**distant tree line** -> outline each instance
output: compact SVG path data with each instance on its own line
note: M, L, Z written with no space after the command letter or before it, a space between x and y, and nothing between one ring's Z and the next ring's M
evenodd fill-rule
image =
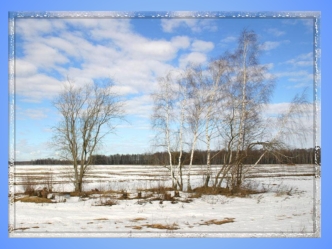
M118 154L106 156L107 155L92 155L91 161L93 165L169 165L169 156L167 151L162 152L139 154ZM315 164L315 153L314 149L295 149L291 150L275 152L283 155L281 163L273 154L265 154L259 163L264 164ZM29 161L23 161L15 162L16 165L71 165L73 162L66 160L59 160L51 158L40 159ZM222 150L220 151L211 151L211 164L217 165L222 163L227 152ZM206 162L206 151L200 150L196 150L194 154L193 164L198 165L204 165ZM252 150L249 156L245 159L244 164L254 164L261 155L261 150ZM182 165L188 165L190 158L190 152L183 152L182 161ZM317 156L317 162L320 163L320 149ZM174 152L173 160L176 160L178 152Z
M102 155L93 155L93 161L95 165L169 165L169 157L168 152L158 152L151 154L117 154L108 156ZM264 164L276 164L280 163L289 164L315 164L315 153L314 149L292 149L294 150L280 151L278 152L284 156L281 157L282 161L277 161L276 157L272 154L265 154L259 163ZM202 165L206 164L206 158L207 156L206 151L200 150L196 150L194 156L193 160L193 164L198 165ZM226 154L226 151L211 151L211 164L218 165L222 163ZM252 150L249 156L244 160L243 164L253 164L257 161L261 154L261 150ZM182 159L182 165L188 165L190 158L190 152L183 152ZM179 152L173 152L174 154L173 158L175 161L178 156ZM318 163L320 163L320 155L318 155Z
M39 159L28 161L15 161L15 165L71 165L72 163L71 161L67 160L62 160L50 158L45 158L47 159Z

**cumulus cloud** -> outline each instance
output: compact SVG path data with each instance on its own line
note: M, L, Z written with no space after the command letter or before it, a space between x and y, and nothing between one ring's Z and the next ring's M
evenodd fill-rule
M39 101L44 98L49 98L58 92L60 85L66 80L67 76L77 82L86 83L98 78L112 78L120 91L124 93L136 93L142 91L149 91L156 77L162 76L168 71L172 69L170 62L177 57L179 51L189 49L191 44L190 38L185 36L174 36L169 39L150 39L142 36L133 30L129 19L68 19L56 20L50 19L42 20L41 23L39 19L26 22L18 22L17 34L19 38L17 49L21 50L16 61L17 93L24 96L24 100L33 101ZM201 42L194 43L194 49L209 50L212 44Z
M195 40L192 44L191 50L197 52L207 52L211 51L214 47L214 44L212 42L208 42L200 40Z
M61 89L63 82L47 75L43 74L34 74L24 77L16 77L16 93L20 96L22 101L33 102L38 102L44 99L49 99L53 98L57 94L58 94Z
M149 119L151 115L153 107L153 101L150 95L141 95L130 99L126 101L126 106L127 114L137 116L135 117L139 117Z
M164 32L171 33L176 31L176 29L181 28L189 28L192 32L197 33L204 31L202 30L217 31L217 27L212 20L206 19L199 20L197 19L192 19L186 18L188 19L182 18L184 19L162 19L161 21L161 25Z
M179 64L181 68L185 68L188 64L201 64L206 62L207 61L207 57L206 54L198 52L191 52L193 53L186 54L181 56L179 60Z
M15 61L15 73L16 77L23 77L32 75L36 73L38 69L36 65L27 60L17 59Z

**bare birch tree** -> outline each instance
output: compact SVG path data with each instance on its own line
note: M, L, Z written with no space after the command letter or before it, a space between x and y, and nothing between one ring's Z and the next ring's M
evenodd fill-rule
M205 104L206 111L205 116L205 139L207 156L206 165L206 174L205 187L208 187L212 172L211 169L211 142L217 134L217 124L219 121L218 116L218 112L222 111L222 107L220 104L222 100L223 96L222 86L228 82L229 63L223 58L212 61L209 65L206 73L208 74L207 79L203 82L205 83L204 87L205 97L206 97Z
M53 141L55 146L59 149L62 157L73 162L73 173L72 180L76 191L81 192L82 190L83 179L88 169L92 162L92 155L101 143L105 136L112 132L115 128L114 123L115 119L122 118L124 113L123 106L117 94L112 91L112 84L106 84L102 86L95 84L87 84L80 87L76 86L68 80L68 84L65 85L63 90L53 102L61 117L61 121L53 128L54 132L54 137Z
M205 79L203 71L200 66L193 66L190 71L186 76L186 90L187 98L188 102L186 108L186 119L189 127L190 133L190 139L188 142L190 146L190 157L187 176L187 190L190 191L192 190L191 183L191 171L193 164L194 155L198 141L200 136L203 131L204 120L205 118L206 98L204 90Z
M260 46L257 40L257 35L252 31L243 30L239 37L238 45L234 52L225 54L217 60L212 60L208 65L190 66L175 80L169 74L159 82L159 88L154 96L155 108L153 118L155 126L159 128L163 137L162 145L167 149L169 156L169 165L172 181L172 186L183 188L182 179L182 157L185 144L189 152L189 161L187 169L187 190L191 192L191 172L194 160L195 151L200 144L206 145L206 156L205 187L209 187L210 180L214 189L221 187L223 182L233 192L239 190L243 181L251 168L257 166L265 155L272 154L279 160L286 157L282 152L287 150L287 138L296 136L299 141L305 139L307 130L303 124L298 122L307 114L308 104L304 95L296 96L290 105L288 111L276 118L268 117L265 112L271 99L275 84L275 77L268 72L268 66L259 63ZM222 164L213 173L211 167L211 160L220 153L224 155ZM222 145L219 152L211 156L211 145L218 140ZM253 154L258 155L258 159L250 166L244 165L244 161ZM175 152L179 152L177 166L172 164Z
M174 174L173 160L172 139L174 139L174 126L172 129L172 124L174 120L175 92L174 87L172 72L169 72L166 76L158 79L158 89L152 95L154 103L154 108L152 116L152 124L154 129L158 130L157 136L161 137L156 139L161 143L156 145L167 149L169 159L169 165L165 165L170 171L170 175L172 182L173 189L176 185Z
M298 142L306 138L305 129L297 120L305 115L305 110L309 109L304 95L296 96L291 103L287 112L274 119L264 116L264 111L268 106L274 87L275 81L274 77L268 74L267 67L258 63L259 48L256 33L245 30L240 35L237 51L229 56L229 61L231 70L229 83L223 87L223 98L222 102L223 108L220 119L221 123L218 127L220 135L224 144L225 155L223 164L217 172L214 183L214 187L220 187L223 181L227 179L227 185L234 193L240 187L246 175L251 168L256 166L266 153L271 153L279 160L286 156L279 152L287 147L287 137L293 137L297 135ZM253 149L259 150L262 153L254 164L245 168L243 162L250 154Z
M178 134L177 145L178 143L177 149L179 154L177 167L176 168L175 178L177 185L177 187L181 190L183 190L183 161L182 159L184 147L185 142L184 137L186 122L186 110L188 101L188 97L186 93L186 79L188 78L188 74L190 74L190 70L185 70L179 77L176 82L177 82L177 109L179 110L179 114L177 115L178 125Z

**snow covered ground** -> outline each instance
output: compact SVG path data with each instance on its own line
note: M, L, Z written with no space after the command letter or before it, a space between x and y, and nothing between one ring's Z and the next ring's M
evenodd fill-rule
M93 166L90 171L85 183L86 192L97 187L99 191L111 190L115 192L103 197L96 193L89 198L71 197L67 195L60 194L56 196L57 203L30 203L10 200L10 211L11 237L166 237L290 237L301 236L305 237L320 236L320 200L319 181L314 176L314 165L298 165L294 166L278 165L260 165L250 173L251 178L247 178L247 183L260 189L264 188L268 192L241 197L229 197L221 195L203 195L198 198L192 194L180 192L180 197L169 201L152 200L154 198L136 199L139 189L146 189L162 185L168 186L168 173L163 167L147 166ZM60 192L71 191L73 187L68 181L68 168L64 166L15 166L14 179L15 184L11 189L17 198L21 197L18 193L22 193L27 174L39 188L45 186L45 172L51 172L52 178L53 192ZM193 185L200 185L203 181L201 174L202 167L196 165L193 176ZM100 207L100 203L112 200L116 205ZM120 191L129 193L129 198L122 201ZM143 192L143 197L149 193Z

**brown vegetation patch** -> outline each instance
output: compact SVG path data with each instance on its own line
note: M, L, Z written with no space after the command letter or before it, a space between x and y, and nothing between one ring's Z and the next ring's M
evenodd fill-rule
M193 192L195 193L191 193L189 197L190 198L199 198L203 195L202 194L201 192Z
M121 191L121 196L117 199L121 200L125 200L130 199L129 197L129 193L125 192L126 191Z
M22 228L17 228L13 230L20 230L25 231L23 230L31 229L27 227L20 227Z
M135 225L137 226L125 226L136 230L141 230L142 228L142 226L141 226Z
M170 187L160 186L158 186L154 188L142 189L138 189L138 191L142 191L155 193L160 194L164 194L170 191L173 191L174 189Z
M146 199L151 198L153 197L153 193L145 192L146 193L142 192L138 192L142 194L139 195L140 194L136 194L138 195L132 198L130 199Z
M117 200L109 199L105 200L99 200L101 201L93 206L111 206L116 205L118 204Z
M168 225L164 225L162 224L157 223L155 224L151 224L143 225L149 228L157 229L168 230L175 230L179 229L178 225L175 223L174 223L170 225L166 224Z
M200 195L219 195L232 196L245 197L249 195L254 194L264 193L266 191L260 191L246 187L239 188L231 190L228 188L217 187L217 188L212 187L208 187L202 186L204 187L199 187L194 189L192 192L193 192L192 196L189 197L194 198L198 198L202 196Z
M211 220L205 221L204 223L200 223L200 225L220 225L228 223L230 223L234 222L235 218L225 218L222 220L213 219Z
M29 197L24 197L16 199L15 202L19 201L23 202L38 203L55 203L51 200L46 198L42 198L34 196L27 196Z
M192 190L192 194L199 196L197 198L201 197L201 195L214 195L221 194L226 195L230 193L230 191L228 189L224 188L220 188L208 187L204 186L202 187L198 187Z
M82 192L71 192L68 194L72 197L80 197L82 194ZM63 194L67 194L69 193L65 193Z
M102 220L100 221L110 220L107 218L97 218L93 220Z
M132 222L136 222L140 221L147 220L146 218L139 217L137 218L129 220Z

